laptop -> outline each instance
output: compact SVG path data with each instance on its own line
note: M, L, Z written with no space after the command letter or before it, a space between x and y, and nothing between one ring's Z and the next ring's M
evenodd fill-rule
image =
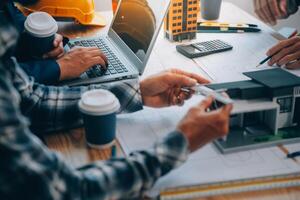
M164 18L167 12L171 0L121 0L108 32L107 35L95 38L83 38L71 40L66 46L64 50L69 51L75 46L92 47L98 47L105 54L108 59L108 67L106 71L99 65L94 66L82 74L81 74L79 78L62 82L62 85L74 86L110 82L127 79L131 79L136 78L143 73L161 27Z

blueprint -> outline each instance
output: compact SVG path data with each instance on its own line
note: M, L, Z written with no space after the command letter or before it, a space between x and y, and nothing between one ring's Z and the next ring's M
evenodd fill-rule
M212 79L215 82L221 82L243 80L248 78L242 75L242 72L269 68L266 64L257 69L255 66L266 57L265 52L278 41L269 34L273 31L258 20L245 13L241 13L237 18L236 13L236 9L232 4L224 3L222 7L227 12L221 12L221 20L234 23L245 22L257 24L264 30L260 33L230 34L209 34L205 33L197 34L197 39L187 42L191 43L217 39L220 39L233 45L233 50L207 56L192 60L183 56L177 52L175 46L180 43L171 43L164 38L162 30L153 51L143 77L145 77L171 67L197 73ZM287 159L285 153L276 146L237 153L225 154L221 154L213 144L209 144L201 149L191 154L187 162L177 169L173 171L159 180L154 187L154 192L167 188L184 186L222 181L237 180L243 178L250 178L300 172L300 159L296 160ZM118 139L122 148L126 155L133 151L150 148L157 140L163 137L171 131L175 129L176 125L185 114L190 107L198 103L203 99L199 96L195 96L182 107L175 107L155 109L145 107L144 110L131 114L119 115L117 125ZM296 144L284 145L291 152L300 150L300 143ZM300 75L300 70L291 72ZM199 67L194 67L195 63Z
M220 39L224 41L233 46L233 50L215 54L194 59L194 60L209 76L214 82L223 82L245 80L249 79L242 74L244 72L258 70L268 69L272 68L266 63L257 68L256 66L263 60L267 57L266 52L273 46L279 42L268 32L263 30L261 33L253 34L247 34L247 38L244 34L235 34L234 36L231 34L207 34L201 40L205 41L208 40ZM290 70L290 72L300 76L300 70ZM276 67L278 66L271 66Z
M158 191L165 188L175 187L222 181L235 180L243 178L251 178L263 176L276 175L296 172L300 172L300 159L296 160L287 159L285 154L276 146L273 147L223 155L219 152L213 144L210 144L190 155L188 161L180 167L159 180L155 186L153 191ZM165 136L166 134L175 129L177 123L184 115L191 106L200 102L202 98L197 96L188 101L183 107L174 107L159 109L146 108L136 113L121 115L118 118L118 138L123 150L126 155L133 151L151 147L157 140ZM300 150L300 143L296 144L286 145L284 146L291 151Z

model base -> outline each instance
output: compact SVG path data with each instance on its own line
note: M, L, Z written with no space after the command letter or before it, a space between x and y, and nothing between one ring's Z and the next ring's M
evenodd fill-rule
M268 129L261 128L261 127L257 129L261 129L255 133L251 132L245 128L232 128L226 139L220 139L215 141L214 143L219 150L224 154L228 153L232 153L241 151L252 150L259 148L262 148L276 145L277 144L284 144L295 143L300 142L300 126L292 127L287 128L279 129L276 135Z

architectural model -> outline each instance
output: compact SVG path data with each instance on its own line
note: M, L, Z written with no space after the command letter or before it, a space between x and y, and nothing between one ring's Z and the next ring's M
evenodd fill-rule
M197 17L200 10L200 1L198 0L171 0L171 4L169 10L165 19L164 27L165 33L165 37L169 39L171 41L180 41L186 39L192 39L196 38L197 26Z
M208 87L215 90L220 89L226 89L229 96L235 100L230 123L230 132L227 138L218 140L215 143L220 150L224 153L250 149L260 147L281 143L300 141L300 78L282 69L279 68L275 69L265 70L243 73L253 80L208 85Z

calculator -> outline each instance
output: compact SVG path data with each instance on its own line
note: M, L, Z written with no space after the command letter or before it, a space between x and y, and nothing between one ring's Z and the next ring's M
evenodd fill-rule
M212 41L207 41L203 42L195 43L187 45L178 45L176 46L176 50L180 53L189 58L194 58L208 55L220 52L231 50L234 47L231 45L226 43L226 42L219 40L210 40Z

